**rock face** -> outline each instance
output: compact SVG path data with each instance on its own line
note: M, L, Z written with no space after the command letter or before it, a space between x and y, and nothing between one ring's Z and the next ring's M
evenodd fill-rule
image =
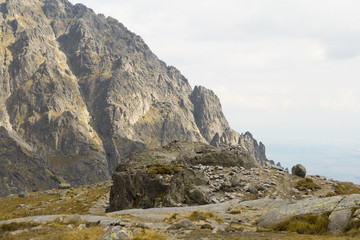
M298 164L292 167L292 174L303 178L306 176L306 169L303 165L299 164Z
M357 218L357 215L352 213L356 210L360 208L360 194L354 194L347 196L337 196L325 198L318 198L311 200L298 201L294 204L289 204L285 206L280 207L269 212L263 216L259 219L258 226L268 228L297 216L302 216L308 214L316 215L329 214L329 219L330 221L328 227L329 231L333 234L338 234L344 232L350 221Z
M15 192L27 191L28 188L35 189L53 188L58 184L52 179L53 174L45 169L44 165L46 163L44 159L35 157L27 147L18 136L8 132L4 127L0 126L0 173L1 179L0 183L1 195L6 195Z
M0 0L0 110L0 125L5 133L22 148L26 145L27 155L37 156L43 160L24 161L24 165L31 164L42 170L37 172L52 172L55 178L62 178L73 186L106 180L124 157L136 149L164 145L175 139L210 143L215 146L224 145L241 144L262 166L266 160L264 144L258 144L249 133L241 135L231 129L221 109L220 101L212 91L202 87L197 87L193 90L184 76L175 68L167 65L156 57L140 37L131 32L115 19L98 15L81 4L74 5L66 0ZM24 182L22 187L15 189L5 184L0 185L0 195L17 191L21 188L27 188L30 192L36 186ZM45 188L53 184L48 177L44 177L46 181L38 185ZM5 181L6 175L2 174L0 182ZM13 185L22 185L14 179ZM2 149L12 148L5 144Z
M238 149L229 149L217 148L203 143L173 142L168 145L160 148L152 149L145 149L133 152L119 166L113 176L113 184L110 194L110 206L109 211L113 211L131 208L148 208L165 206L192 205L199 205L211 203L212 192L209 190L210 184L210 179L206 175L202 166L216 166L216 171L226 167L237 167L240 171L240 167L246 168L257 167L258 163L244 150ZM222 180L222 185L218 187L224 190L231 188L231 184L230 180ZM218 182L221 177L217 174Z

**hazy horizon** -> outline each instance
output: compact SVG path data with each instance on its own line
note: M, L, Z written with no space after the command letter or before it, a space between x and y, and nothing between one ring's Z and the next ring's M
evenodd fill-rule
M72 3L82 3L95 11L116 18L131 31L142 37L156 55L168 64L177 67L189 81L192 86L201 85L213 90L220 98L224 112L232 128L239 132L250 131L257 140L263 142L267 149L267 157L288 167L297 163L303 163L311 174L319 174L332 178L360 183L360 144L360 67L360 17L358 13L360 2L347 0L316 1L250 0L235 1L201 0L196 2L187 0L175 2L160 0L148 1L142 0L126 1L104 0L100 2L93 0L73 0Z

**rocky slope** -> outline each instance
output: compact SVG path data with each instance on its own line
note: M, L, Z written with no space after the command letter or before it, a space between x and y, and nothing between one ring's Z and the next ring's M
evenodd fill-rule
M210 160L209 165L199 164L189 165L189 170L196 171L198 176L203 175L208 178L208 183L202 186L206 193L213 196L212 200L220 202L195 206L185 206L192 204L182 203L175 207L149 208L126 209L121 211L105 213L105 209L110 206L108 200L111 183L105 183L77 188L55 189L27 194L13 194L0 199L0 239L36 239L40 238L53 239L113 239L114 235L121 239L182 239L296 239L311 239L315 240L334 239L360 239L360 186L348 183L338 182L324 177L309 175L304 178L293 175L275 166L259 167L248 169L237 167L231 167L226 163L213 166ZM164 156L172 152L175 156L181 156L180 152L169 146L160 149ZM200 144L195 149L201 148L211 154L218 152L215 148ZM239 179L230 185L225 183L228 178ZM202 155L193 151L186 160L192 160L191 156ZM166 178L168 174L156 174L159 179L161 175ZM154 158L156 152L149 149ZM304 180L314 184L302 184ZM145 156L135 153L130 156ZM330 234L340 234L339 238ZM141 234L149 234L141 238Z
M11 177L12 185L0 184L0 195L25 190L29 191L54 185L58 179L77 185L102 181L108 179L120 161L128 154L137 149L147 146L153 147L166 144L175 139L208 143L217 146L239 144L246 148L249 154L262 165L266 160L264 144L258 144L249 133L240 135L231 129L221 109L220 101L212 91L202 87L191 88L186 78L175 68L167 65L156 57L140 37L131 32L115 19L98 14L80 4L73 5L66 0L0 0L0 125L4 134L8 140L2 142L1 158L11 162L22 161L16 168L9 169L6 164L0 176L1 182L8 182L9 172L34 179L43 179L42 183L32 184L27 181L19 181L20 177ZM7 149L16 149L17 154L12 155L11 160L6 154ZM33 165L36 171L28 173L28 166ZM23 153L30 157L22 157Z

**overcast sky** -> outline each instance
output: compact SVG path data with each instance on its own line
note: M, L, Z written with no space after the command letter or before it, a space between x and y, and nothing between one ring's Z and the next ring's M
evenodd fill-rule
M262 141L265 145L279 144L345 147L360 152L360 2L356 0L225 0L172 1L166 0L134 0L128 1L116 0L72 0L73 3L81 2L95 11L116 18L130 30L141 36L157 56L168 64L177 67L189 81L192 86L202 85L215 91L221 100L224 112L231 126L239 132L250 131L258 141ZM280 155L268 147L267 151L270 158ZM360 173L360 158L357 168Z

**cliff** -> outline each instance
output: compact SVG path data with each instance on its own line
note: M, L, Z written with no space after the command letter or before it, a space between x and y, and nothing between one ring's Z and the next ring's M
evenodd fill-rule
M39 188L46 188L56 183L55 179L60 179L74 185L89 184L107 180L123 158L136 149L164 145L174 140L210 143L215 146L222 146L240 144L248 149L249 153L261 164L266 160L264 146L256 142L251 135L241 135L231 129L221 109L220 101L212 91L202 87L192 89L187 79L175 68L167 65L156 57L140 37L130 31L115 19L98 14L81 4L74 5L66 0L0 0L0 125L3 133L9 141L4 141L0 155L1 159L9 147L22 154L23 149L27 149L28 158L15 157L24 165L34 164L48 184L40 184ZM0 184L0 194L35 189L33 185L15 180L12 188ZM6 178L6 174L0 174L1 181ZM17 144L6 144L13 141Z

